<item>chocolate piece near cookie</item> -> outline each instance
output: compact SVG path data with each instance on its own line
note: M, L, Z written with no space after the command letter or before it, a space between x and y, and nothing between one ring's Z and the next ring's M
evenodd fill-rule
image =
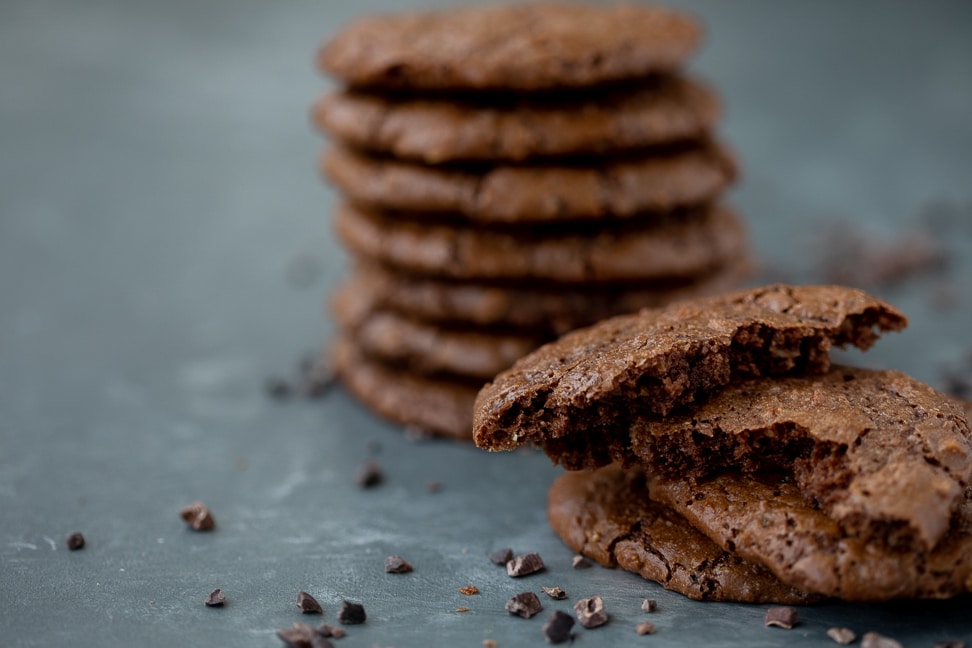
M711 205L666 216L663 223L645 224L632 221L612 224L590 223L559 227L556 233L536 228L472 228L443 223L432 224L407 221L387 213L372 212L343 204L336 208L334 226L341 241L354 254L368 261L381 263L400 271L466 280L528 280L583 284L685 279L705 274L745 255L746 243L743 224L733 212L721 206Z
M548 643L557 644L565 642L569 640L571 635L571 630L575 622L574 618L562 611L557 610L548 618L543 627L543 634Z
M223 607L225 604L225 595L220 588L216 588L210 593L204 601L204 604L208 607Z
M766 612L764 619L764 625L768 627L778 627L789 630L796 626L798 622L798 613L795 607L789 606L769 608Z
M345 90L326 95L313 104L312 118L317 127L350 147L431 164L459 161L518 161L567 156L613 154L675 142L700 139L712 130L721 110L715 93L700 81L672 75L657 75L615 87L586 88L576 92L502 95L494 93L481 97L467 93L441 96L425 94L411 95Z
M366 612L361 604L351 602L343 599L338 617L340 622L347 625L363 624L366 620Z
M564 284L525 284L520 281L462 281L397 272L373 263L359 262L339 292L348 291L367 296L376 308L395 310L417 319L433 322L494 327L500 330L516 330L551 335L559 335L613 316L634 312L644 308L662 306L678 300L723 292L737 288L750 273L750 263L743 253L704 274L684 279L665 279L607 284L602 283L592 286Z
M521 577L542 571L545 567L542 559L538 553L533 552L517 556L508 562L506 565L508 575L512 577Z
M372 488L381 484L384 480L384 474L379 463L373 460L368 460L361 465L355 474L354 482L357 486L365 489Z
M589 598L579 600L574 604L573 609L576 617L581 626L590 629L602 626L610 619L605 609L602 597L596 595Z
M637 466L625 471L615 464L598 470L566 473L558 478L550 489L548 511L549 524L567 546L588 556L605 567L618 567L633 572L693 599L758 603L803 604L812 602L820 598L783 584L763 566L742 559L720 548L672 510L649 499L644 474Z
M76 551L85 547L85 538L81 532L74 532L67 536L65 540L65 544L70 551Z
M356 397L380 415L402 425L416 425L439 436L471 441L472 405L481 382L452 377L439 378L407 373L367 358L347 339L337 339L332 346L335 369L346 388Z
M562 588L558 587L541 587L542 591L547 594L551 598L557 600L562 600L567 598L567 593Z
M702 31L695 21L683 13L653 6L626 4L602 6L574 4L530 3L524 4L467 6L418 12L362 17L345 27L320 49L316 62L320 70L335 75L352 86L427 89L487 89L523 91L586 86L643 77L656 72L668 72L682 65L698 47Z
M663 415L702 396L721 389L732 380L749 376L824 372L830 365L829 351L832 346L870 347L882 331L903 329L907 319L888 304L861 291L847 287L774 285L745 291L678 302L667 307L617 317L568 334L526 356L479 391L475 408L474 441L486 450L510 450L524 444L538 445L557 463L571 469L600 466L618 459L632 460L628 431L633 420L651 415Z
M631 451L636 460L649 467L652 474L673 481L689 482L726 469L747 473L780 472L793 479L809 502L840 524L848 535L876 538L894 547L928 549L934 547L949 527L972 473L972 438L963 409L952 398L900 372L860 369L835 365L822 375L755 378L733 382L704 401L672 412L666 417L635 418L630 427Z
M536 594L532 592L524 592L513 596L507 602L505 606L506 611L513 615L519 616L528 619L540 612L542 609L542 605Z
M323 614L323 609L319 602L311 595L304 591L298 593L296 600L296 604L302 614Z
M434 167L364 155L341 147L329 148L320 160L321 172L339 188L349 202L366 211L408 212L413 218L438 219L464 226L471 224L561 224L574 220L657 220L657 214L711 202L731 184L736 175L735 162L726 148L711 142L613 158L571 163L561 162L524 166L497 165L484 168Z
M196 531L212 531L215 527L215 521L211 512L205 504L200 501L196 501L180 510L180 516L187 525L192 529Z
M384 565L384 569L386 573L391 573L398 574L409 573L413 571L413 566L400 556L394 555L386 557Z
M500 548L488 554L488 559L496 565L505 566L513 557L513 552L511 548Z

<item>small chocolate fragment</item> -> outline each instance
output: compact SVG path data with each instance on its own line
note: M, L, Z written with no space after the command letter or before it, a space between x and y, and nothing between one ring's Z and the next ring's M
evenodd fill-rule
M366 620L366 612L361 604L350 602L342 599L342 603L338 618L341 623L347 625L363 624Z
M641 610L648 613L654 613L657 609L657 601L654 599L644 599L644 600L641 606Z
M272 376L265 379L264 384L264 390L267 396L276 400L284 400L290 398L294 393L294 387L286 380L276 376Z
M575 555L572 559L572 567L575 569L583 569L590 568L593 564L583 556L579 555Z
M796 608L788 606L782 606L778 607L773 607L768 609L765 615L764 622L766 627L774 626L790 630L798 623L798 616Z
M635 629L637 634L640 635L655 634L656 629L653 623L648 621L644 621L636 625Z
M508 548L503 548L491 552L488 556L489 560L495 564L505 566L513 557L512 549Z
M548 619L544 624L543 629L543 633L547 642L553 644L557 644L565 642L570 639L571 630L575 622L571 616L557 609Z
M386 558L384 568L386 573L392 573L399 574L413 572L413 567L405 559L397 555L391 555Z
M559 587L542 587L542 589L547 595L556 600L562 600L567 598L567 594L566 591Z
M333 648L333 644L322 634L309 625L302 623L294 623L292 628L279 630L275 633L289 648Z
M329 625L325 623L317 627L317 631L321 636L329 638L331 637L339 639L345 637L347 633L342 627Z
M458 591L462 594L468 596L475 595L479 593L479 588L473 585L470 585L459 588Z
M835 643L842 645L847 645L856 640L856 634L851 629L842 627L832 627L827 630L827 634Z
M208 596L203 603L208 607L222 607L225 603L225 596L220 588L215 588Z
M933 648L964 648L966 644L962 641L957 639L944 639L936 642L933 646Z
M524 592L514 596L508 600L505 606L506 611L513 615L520 616L528 619L540 612L542 609L542 605L536 594L532 592Z
M580 600L574 605L573 609L579 623L584 627L589 629L598 627L604 625L608 620L608 615L604 608L603 600L600 596L596 595L589 598Z
M65 544L69 550L74 551L81 549L85 546L85 538L81 532L75 532L66 537Z
M197 501L180 510L180 515L189 527L196 531L211 531L215 526L215 521L209 509L200 501Z
M889 637L886 637L875 632L868 632L863 635L861 643L861 648L903 648L901 643Z
M297 595L296 604L297 606L303 614L323 614L323 609L317 600L307 592L302 591Z
M519 577L535 573L544 569L544 565L542 559L539 554L533 552L518 556L506 563L507 572L510 577Z
M384 478L381 468L377 462L368 460L359 469L355 477L355 484L362 488L371 488L380 484Z

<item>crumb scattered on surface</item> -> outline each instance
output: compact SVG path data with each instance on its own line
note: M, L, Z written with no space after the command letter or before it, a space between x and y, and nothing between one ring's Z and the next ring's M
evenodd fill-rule
M638 623L635 628L637 634L642 635L655 634L656 629L653 623L648 621L643 621L645 622Z
M856 640L856 633L851 629L843 627L832 627L827 630L827 634L835 643L842 645L848 645Z
M190 528L196 531L209 531L215 529L215 521L210 510L200 501L196 501L180 510L180 516Z
M462 594L468 596L479 594L479 588L473 585L468 585L457 589Z
M766 613L764 619L765 626L770 627L780 627L788 630L793 628L798 622L798 613L796 608L789 606L770 607Z
M85 538L81 532L74 532L67 536L65 542L68 549L72 551L76 551L82 549L85 545Z
M598 594L589 598L579 600L574 606L573 609L578 622L584 627L589 629L599 627L607 623L609 617L604 607L603 599Z

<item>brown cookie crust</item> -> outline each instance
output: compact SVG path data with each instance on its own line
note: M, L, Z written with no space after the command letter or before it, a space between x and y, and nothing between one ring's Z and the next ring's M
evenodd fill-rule
M338 91L322 97L314 104L311 115L314 125L352 147L430 164L454 161L512 161L567 156L612 154L680 141L700 139L712 130L721 112L716 94L702 82L676 76L657 76L623 88L599 89L574 95L486 97L479 101L469 97L428 97L394 96L351 90Z
M377 308L368 293L358 290L354 283L347 283L338 288L332 296L331 309L345 333L354 339L356 345L369 356L411 372L422 374L449 374L478 379L485 382L549 339L541 334L531 335L472 328L444 327L404 316L392 310Z
M859 290L837 286L792 286L779 284L724 295L689 300L666 307L618 317L572 332L526 356L483 388L477 398L474 427L476 444L488 450L509 450L527 442L541 446L554 461L569 468L596 467L630 454L627 430L633 419L648 414L664 414L705 394L710 394L739 377L827 371L830 347L852 345L865 350L872 345L881 331L901 330L908 320L892 306Z
M702 208L663 226L654 227L637 224L588 227L582 230L558 229L516 231L412 222L393 215L366 211L344 204L337 207L334 224L341 242L357 256L411 273L470 280L536 280L554 282L597 283L697 277L745 254L745 232L742 222L728 209L717 205Z
M600 320L649 307L658 307L680 299L722 292L738 287L751 270L747 258L732 260L708 274L680 281L665 280L616 284L603 284L592 287L525 285L521 282L481 282L453 281L405 274L364 262L358 264L348 281L350 290L369 296L377 306L398 311L423 320L451 324L460 323L537 332L557 336L576 328L590 325Z
M321 160L322 172L335 183L351 203L366 209L411 212L417 217L424 214L466 221L488 223L520 223L600 219L648 219L653 214L713 201L730 185L735 176L735 164L726 148L713 144L704 144L671 152L644 154L634 158L588 165L496 166L481 171L418 165L387 158L375 158L340 147L328 149Z
M564 474L555 481L549 492L548 518L552 528L571 549L589 557L606 567L618 567L635 573L695 600L799 604L812 602L817 598L782 583L761 565L746 561L723 550L670 509L649 499L644 474L638 469L621 470L616 464L592 472L584 471Z
M693 485L685 480L662 478L656 475L651 478L651 495L685 516L691 524L721 546L743 558L767 566L780 580L809 591L853 601L876 601L900 598L945 598L972 591L972 492L965 495L954 522L937 546L930 550L902 551L877 540L848 535L836 521L806 503L797 485L787 481L762 481L731 473L725 473Z
M690 482L725 469L745 472L780 471L791 476L808 502L836 521L848 534L875 539L902 549L932 549L949 528L952 515L961 502L972 471L972 437L963 410L953 399L900 372L833 366L825 375L766 377L733 382L707 399L664 417L648 417L633 421L630 431L632 455L655 473Z
M585 87L604 82L642 77L655 72L670 71L681 65L696 50L702 35L698 24L684 14L648 5L622 4L603 6L562 3L520 3L514 4L469 6L393 15L375 15L359 19L344 28L318 51L317 67L353 85L387 88L535 90L568 87Z
M361 353L348 338L337 338L329 351L336 374L343 384L357 399L382 417L405 426L413 426L434 435L471 442L470 428L473 403L478 383L459 379L436 379L402 371L373 360Z

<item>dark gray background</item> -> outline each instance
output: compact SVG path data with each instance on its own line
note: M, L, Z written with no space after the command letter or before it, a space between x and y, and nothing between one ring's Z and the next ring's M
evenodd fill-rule
M267 374L286 374L332 330L320 303L345 270L327 222L333 195L316 177L315 158L322 141L307 125L308 106L327 86L310 63L317 44L356 13L408 4L255 1L7 0L0 4L0 646L280 645L272 632L301 619L292 601L302 588L319 597L332 624L342 597L364 602L370 618L339 643L344 646L480 646L489 637L503 647L540 644L543 619L581 597L601 593L614 620L597 631L578 631L577 642L592 645L832 645L823 632L834 623L893 635L915 647L952 635L972 641L970 601L819 606L802 610L803 624L791 632L762 628L763 606L694 603L628 574L602 569L571 571L570 554L545 524L545 495L556 471L538 454L487 455L469 446L409 441L338 391L317 402L274 403L260 389ZM874 289L907 311L913 326L852 361L902 369L941 387L946 373L970 376L972 204L972 6L964 2L753 2L684 2L709 25L708 44L693 67L722 89L728 110L723 132L741 156L745 178L731 198L748 220L765 279L824 280L821 252L838 222L890 242L928 226L952 262L943 272ZM502 605L512 593L559 584L572 596L529 621L507 616ZM516 582L485 560L485 552L502 545L543 554L546 573ZM186 530L176 511L197 498L209 503L219 523L216 533L199 534ZM385 468L388 481L369 492L356 489L352 474L371 451ZM659 599L655 637L635 637L641 599ZM400 553L417 567L409 576L384 575L383 558ZM74 529L86 533L88 548L69 554L62 541ZM215 586L227 592L225 609L206 609L201 602ZM476 584L482 594L464 598L456 588ZM443 482L439 494L425 491L429 479Z

